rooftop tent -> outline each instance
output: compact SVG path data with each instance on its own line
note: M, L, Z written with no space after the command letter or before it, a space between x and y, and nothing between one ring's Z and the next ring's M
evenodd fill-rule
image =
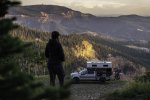
M96 71L96 73L100 75L105 74L108 76L112 75L112 62L104 61L88 61L87 64L87 69L89 72Z
M88 61L87 64L87 68L112 68L112 62L104 61Z

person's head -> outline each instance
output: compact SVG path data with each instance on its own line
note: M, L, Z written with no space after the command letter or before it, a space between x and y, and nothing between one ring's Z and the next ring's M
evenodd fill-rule
M60 35L58 31L53 31L51 35L51 38L54 39L58 39L59 35Z

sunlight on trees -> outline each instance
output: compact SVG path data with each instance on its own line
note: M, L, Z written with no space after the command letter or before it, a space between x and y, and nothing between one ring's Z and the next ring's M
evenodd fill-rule
M81 44L82 45L76 45L73 51L74 51L76 57L82 57L86 59L93 58L94 60L95 56L95 50L93 49L93 45L87 41L85 40L83 40Z

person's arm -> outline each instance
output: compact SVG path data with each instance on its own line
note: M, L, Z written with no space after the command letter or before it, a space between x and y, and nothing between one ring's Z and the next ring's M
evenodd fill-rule
M48 42L45 49L45 57L48 58L49 58L49 50L48 45L49 47Z
M65 57L63 48L62 47L60 43L59 45L59 51L60 53L59 57L60 55L60 60L63 61L65 61Z

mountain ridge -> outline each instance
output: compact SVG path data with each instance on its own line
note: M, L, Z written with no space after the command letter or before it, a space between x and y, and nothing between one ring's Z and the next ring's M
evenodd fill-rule
M25 10L29 12L31 12L28 10L35 11L38 15L40 11L41 12L44 12L48 14L58 14L62 15L62 13L68 13L68 11L71 12L71 11L75 13L75 14L80 13L77 15L82 14L90 16L97 17L91 14L85 14L79 11L76 11L66 7L55 5L31 5L29 6L23 6L13 7L9 10L9 14L15 14L11 12L13 12L13 9L16 13L17 10ZM21 14L24 12L21 11L17 14ZM27 12L24 14L29 14ZM17 9L18 8L20 9Z
M9 14L13 16L16 16L18 20L15 22L21 25L33 28L43 30L41 31L46 31L50 32L56 30L57 30L64 34L77 33L81 33L89 31L91 32L95 32L98 34L100 34L113 37L122 40L145 40L149 41L150 35L150 17L146 17L135 15L124 15L116 17L98 17L91 14L85 14L78 11L75 11L71 9L62 6L50 5L35 5L31 6L20 6L13 8L10 9Z

